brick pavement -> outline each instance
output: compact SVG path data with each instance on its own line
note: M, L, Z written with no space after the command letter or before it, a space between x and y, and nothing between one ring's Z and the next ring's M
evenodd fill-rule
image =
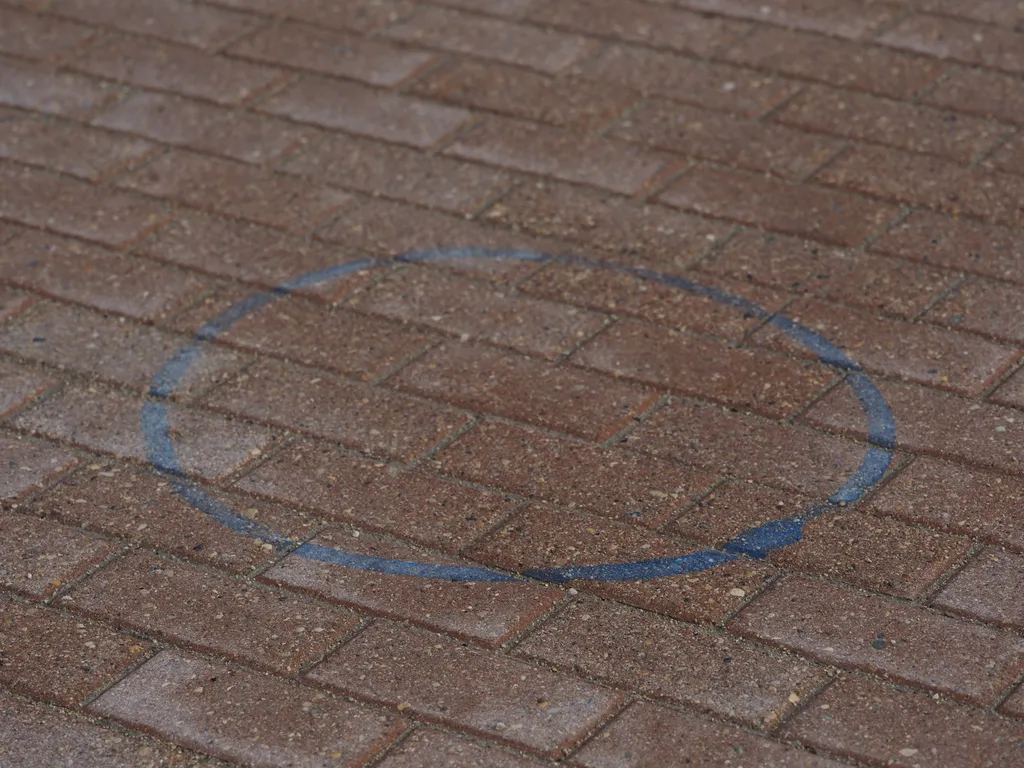
M536 766L1024 766L1024 8L1015 0L350 0L0 0L0 764L16 766Z

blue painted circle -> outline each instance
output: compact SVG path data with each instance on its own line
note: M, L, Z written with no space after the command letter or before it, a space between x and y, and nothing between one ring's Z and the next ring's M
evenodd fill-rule
M398 262L415 263L465 259L489 259L544 263L553 262L614 271L670 286L707 298L766 321L814 353L822 363L846 372L846 380L861 404L868 422L869 446L860 466L826 501L795 516L778 519L743 532L721 547L678 556L602 565L557 567L531 570L518 576L483 567L434 564L369 556L307 543L293 549L294 555L341 566L388 574L459 581L505 582L521 580L522 576L549 582L562 583L575 580L612 581L637 581L702 571L744 556L758 559L800 540L805 523L838 507L853 504L882 479L889 466L895 441L895 422L891 411L880 391L841 349L796 321L770 313L749 300L683 278L644 268L527 251L472 248L454 248L410 252L396 258ZM297 543L225 507L184 476L170 432L166 403L191 365L203 354L204 346L248 314L292 292L358 272L395 263L395 260L361 259L303 275L266 292L254 294L229 308L201 328L194 341L179 349L155 375L142 414L142 428L149 459L156 469L168 475L177 493L197 510L232 530L287 551Z

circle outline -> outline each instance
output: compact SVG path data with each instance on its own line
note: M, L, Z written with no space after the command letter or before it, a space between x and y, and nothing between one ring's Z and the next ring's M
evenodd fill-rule
M553 583L576 581L641 581L702 571L744 557L763 559L771 552L801 541L805 524L827 512L854 504L883 478L891 463L896 439L895 419L881 391L839 347L795 320L768 311L751 301L679 276L650 269L563 255L553 255L523 250L462 247L409 251L392 259L364 258L311 272L239 301L202 326L191 342L178 349L153 377L140 419L148 458L156 470L170 477L175 492L194 508L227 528L303 558L379 573L454 581L495 582L520 581L526 578ZM858 469L827 499L794 516L780 518L742 532L720 547L678 556L611 564L540 568L513 575L485 567L435 564L364 555L306 542L299 544L233 511L210 496L182 472L170 430L166 403L192 364L202 356L205 345L252 312L298 290L366 270L397 263L421 263L468 259L488 259L563 264L612 271L671 286L740 310L770 324L812 352L821 363L846 372L845 381L860 402L868 422L868 449Z

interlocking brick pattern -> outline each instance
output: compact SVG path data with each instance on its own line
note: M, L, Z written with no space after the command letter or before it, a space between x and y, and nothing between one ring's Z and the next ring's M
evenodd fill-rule
M1019 766L1024 760L1024 12L1016 0L48 0L0 0L0 764L153 766L284 765L637 768L644 766ZM768 321L775 313L794 319L844 350L876 383L895 415L894 463L870 497L807 523L800 543L700 572L624 581L507 579L523 572L667 558L725 546L742 532L817 504L858 468L869 445L864 410L844 377ZM255 292L355 259L376 267L277 295L213 339L207 324ZM533 250L590 261L408 263L395 256L442 246ZM309 559L309 550L438 569L483 568L499 581L449 581ZM162 400L182 476L155 470L139 422ZM167 398L150 391L154 374L203 327L202 353ZM643 278L645 268L742 297L764 313Z

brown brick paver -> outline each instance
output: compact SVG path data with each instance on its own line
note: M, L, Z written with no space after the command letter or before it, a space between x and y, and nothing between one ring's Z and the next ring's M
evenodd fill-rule
M975 768L1024 764L1024 100L1024 14L1011 0L0 0L0 765L144 766L556 767Z
M267 767L287 763L358 765L388 745L403 729L402 719L355 705L323 692L311 691L284 681L171 651L164 651L91 704L91 711L135 726L161 737L232 761ZM220 712L208 708L214 704Z

